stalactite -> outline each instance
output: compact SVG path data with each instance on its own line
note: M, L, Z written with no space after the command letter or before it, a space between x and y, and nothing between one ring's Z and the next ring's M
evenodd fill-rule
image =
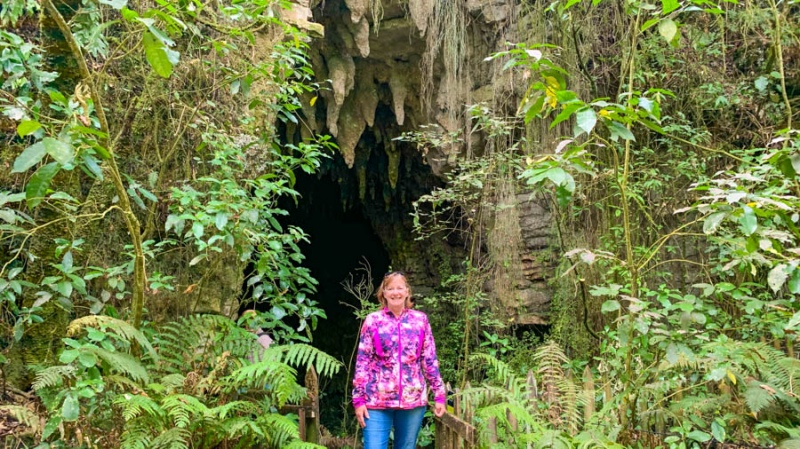
M435 0L409 0L408 7L411 18L419 31L421 36L425 35L429 20L434 12Z
M365 17L356 23L349 23L347 27L352 36L355 48L357 49L361 57L365 58L369 56L370 52L369 33L369 22Z
M355 67L353 59L350 55L345 54L334 56L328 59L328 69L334 95L335 102L340 106L344 103L345 98L354 87L354 83Z
M399 175L399 168L401 159L399 150L396 146L395 141L389 141L384 148L384 150L388 158L388 167L387 167L389 182L392 190L396 189L397 182Z
M397 124L402 126L405 119L405 112L404 108L405 104L405 100L408 90L407 84L408 82L408 68L403 65L398 65L392 72L389 81L389 86L392 93L394 113L395 113Z
M351 14L351 21L354 23L358 23L367 12L369 7L369 0L344 0L347 7Z
M366 122L363 117L359 109L353 96L349 96L342 107L339 114L337 143L348 167L352 169L355 159L355 148L366 126Z
M374 81L372 70L367 66L363 68L359 66L357 70L356 79L356 101L363 117L368 126L372 127L374 124L375 113L379 102L377 91L377 87Z

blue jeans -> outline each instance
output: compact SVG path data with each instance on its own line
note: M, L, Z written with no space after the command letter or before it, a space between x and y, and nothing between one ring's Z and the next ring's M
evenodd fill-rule
M390 431L394 428L394 449L415 449L417 437L420 429L426 408L425 406L409 409L368 409L369 419L365 420L367 426L363 429L364 437L364 449L388 449Z

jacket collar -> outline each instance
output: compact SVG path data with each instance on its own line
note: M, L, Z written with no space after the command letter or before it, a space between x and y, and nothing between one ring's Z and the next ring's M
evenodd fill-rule
M396 317L395 316L388 307L384 307L382 311L386 315L394 318ZM404 307L404 308L400 316L395 318L399 318L401 318L407 313L409 309L408 307Z

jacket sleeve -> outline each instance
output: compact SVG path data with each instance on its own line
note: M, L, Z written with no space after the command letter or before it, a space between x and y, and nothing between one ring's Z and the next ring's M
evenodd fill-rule
M362 325L360 332L353 382L352 399L352 403L355 408L366 404L367 400L366 387L370 374L369 369L370 361L373 357L374 349L372 338L372 320L369 315Z
M430 325L427 316L425 316L424 323L425 328L422 352L422 369L425 377L431 389L434 393L435 403L446 403L446 391L440 374L439 363L436 353L436 348Z

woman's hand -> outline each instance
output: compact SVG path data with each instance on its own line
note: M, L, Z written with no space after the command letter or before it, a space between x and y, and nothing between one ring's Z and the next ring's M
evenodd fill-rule
M358 423L363 429L366 425L365 419L368 420L369 418L369 414L365 404L355 409L355 413Z
M441 417L446 411L446 404L442 403L436 403L435 406L434 411L434 415L437 417Z

